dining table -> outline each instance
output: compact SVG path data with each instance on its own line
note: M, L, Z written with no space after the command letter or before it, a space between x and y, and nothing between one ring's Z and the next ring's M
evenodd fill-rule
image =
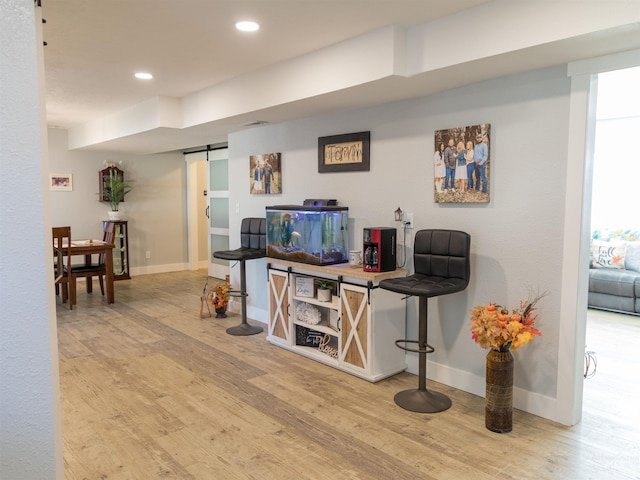
M71 240L70 254L73 256L85 255L85 264L91 264L91 256L95 254L105 254L105 263L106 273L105 278L107 299L109 304L115 303L114 281L113 256L114 243L101 240L90 239L86 240ZM87 278L87 291L91 292L90 284L91 280Z

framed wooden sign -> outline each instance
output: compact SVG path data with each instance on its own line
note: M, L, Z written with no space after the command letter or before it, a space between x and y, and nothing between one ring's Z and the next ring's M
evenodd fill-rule
M295 276L295 295L299 297L314 297L314 282L313 278L309 277Z
M318 172L322 173L356 171L370 171L370 132L358 132L354 133L333 136L319 137L318 142Z

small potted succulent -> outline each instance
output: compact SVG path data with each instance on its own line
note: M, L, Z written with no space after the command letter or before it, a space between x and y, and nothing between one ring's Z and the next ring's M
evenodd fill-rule
M315 284L316 282L317 288L317 300L324 302L331 302L332 298L333 282L329 280L321 279L316 279Z

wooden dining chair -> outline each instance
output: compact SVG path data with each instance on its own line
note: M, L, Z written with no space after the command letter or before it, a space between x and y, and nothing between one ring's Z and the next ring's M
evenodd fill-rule
M87 283L86 288L88 293L92 293L92 283L94 275L98 277L101 293L103 296L105 295L104 280L106 273L105 252L98 256L98 263L88 262L81 264L73 265L71 269L71 277L70 282L72 286L73 295L70 295L71 301L74 305L76 302L76 282L77 278L85 278ZM108 243L113 243L114 239L114 224L106 221L102 240Z
M69 301L69 308L73 309L73 303L70 299L75 297L75 285L70 281L71 265L71 227L67 226L63 227L53 227L52 230L54 259L54 276L55 280L56 294L61 293L62 303Z

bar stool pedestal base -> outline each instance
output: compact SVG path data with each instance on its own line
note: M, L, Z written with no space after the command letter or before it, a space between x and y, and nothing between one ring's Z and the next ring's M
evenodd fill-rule
M227 334L237 336L247 336L257 334L263 332L263 328L259 326L254 326L247 323L242 323L236 326L228 328L226 331Z
M394 396L394 400L397 405L407 410L418 413L435 413L444 411L451 407L452 403L449 397L441 393L417 389L410 389L399 392Z

